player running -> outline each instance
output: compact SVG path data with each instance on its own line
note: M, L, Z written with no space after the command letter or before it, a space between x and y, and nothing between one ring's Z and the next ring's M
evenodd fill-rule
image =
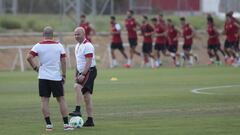
M239 67L240 65L240 57L239 59L240 51L239 45L240 35L240 29L238 29L238 33L237 42L234 46L235 53L236 55L236 59L237 61L234 65L234 66ZM230 11L229 14L233 20L236 24L240 25L240 21L232 15L235 13L232 11Z
M234 49L236 45L238 42L238 33L240 26L240 25L235 22L233 18L231 13L227 13L226 15L226 19L224 27L224 33L226 36L225 44L224 47L225 53L226 53L228 57L227 62L227 64L231 64L230 65L234 63L237 57L235 49Z
M219 38L219 34L215 26L213 18L209 15L207 18L207 22L208 28L207 26L208 39L207 44L208 42L208 46L207 49L208 47L209 62L208 64L210 65L214 63L219 64L221 64L220 58L217 52L220 51L223 55L225 58L225 54L224 52L221 48L221 44ZM215 56L216 60L215 62L214 58Z
M234 49L236 53L236 57L239 59L240 48L239 47L240 34L240 30L238 30L238 38L237 36L238 40L237 38L237 43L235 44ZM236 24L237 23L239 25L240 25L240 21L232 15L235 13L232 11L230 11L229 14Z
M168 56L167 53L167 35L166 28L164 20L159 20L159 23L156 18L152 18L151 20L153 24L154 28L155 34L154 34L156 38L155 41L154 49L154 53L156 60L156 66L158 67L162 65L162 62L160 58L161 57L160 53L161 51L164 56Z
M111 34L112 36L111 49L112 63L111 68L116 67L118 64L116 60L115 50L118 49L124 57L126 60L127 62L128 60L128 58L124 50L124 49L121 36L121 28L120 23L119 25L116 21L116 18L113 16L110 17L111 21L110 20L111 28ZM129 63L123 65L127 68L128 68L131 66L127 64Z
M156 68L155 61L155 59L153 55L152 54L152 41L153 43L152 35L154 34L154 30L152 26L150 25L148 21L148 17L147 16L143 16L142 26L141 27L141 31L143 38L143 43L142 50L144 58L144 66L149 67L151 66L152 68ZM150 64L150 59L148 58L152 58L152 59Z
M192 50L193 38L195 34L195 31L193 27L188 23L186 21L185 17L181 17L180 20L180 21L182 28L182 35L184 39L183 47L183 51L184 51L181 55L184 60L187 60L190 65L193 65L193 57L197 62L197 56L192 53L191 50Z
M180 65L179 60L179 54L177 53L178 49L178 38L180 34L180 31L177 29L175 27L171 19L167 19L167 29L168 45L168 51L169 51L171 56L174 61L174 65L177 67L181 66Z
M128 39L130 47L130 59L129 59L127 64L130 66L132 65L132 62L134 54L135 54L139 56L141 55L140 52L136 51L137 41L137 29L140 25L138 24L133 16L134 15L134 11L130 10L128 11L127 12L127 18L125 20L125 25L128 35Z

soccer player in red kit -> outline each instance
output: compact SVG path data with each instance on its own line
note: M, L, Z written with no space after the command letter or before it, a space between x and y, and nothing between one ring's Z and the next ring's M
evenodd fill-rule
M226 36L226 38L225 42L224 49L226 53L230 58L227 61L228 64L233 64L236 58L237 58L236 55L235 47L238 42L238 33L240 26L232 17L232 14L231 13L227 13L226 15L226 19L224 27L224 32Z
M136 51L137 41L137 29L140 25L137 22L133 16L134 12L135 11L130 10L128 11L127 12L127 18L125 20L125 25L128 35L128 39L130 47L130 59L128 61L128 65L131 65L132 64L132 60L134 55L135 54L139 56L140 56L140 52Z
M170 54L174 61L175 66L179 67L180 66L179 59L179 54L177 53L178 49L178 38L180 34L180 31L177 29L175 27L171 19L167 19L167 29L168 45L168 50L170 53Z
M238 35L237 42L234 47L234 48L236 55L237 60L238 58L238 63L237 63L239 67L240 65L240 57L239 59L240 51L239 45L240 37L240 32L238 29ZM232 11L231 11L228 13L237 25L240 25L240 21L232 15L235 13Z
M155 59L153 55L151 54L152 52L152 43L153 41L152 36L154 33L154 28L150 25L148 21L148 17L147 16L143 16L142 26L141 27L141 31L143 38L143 43L142 50L144 57L144 66L148 66L150 65L149 61L149 57L150 57L154 60L150 62L152 63L151 64L152 68L155 68L156 67L155 63Z
M155 38L154 52L156 60L156 65L157 67L162 65L162 63L160 57L160 53L161 51L164 56L167 56L167 36L165 23L161 21L158 22L156 18L152 18L151 20L153 24L155 33L154 36L155 34L156 40Z
M182 56L185 61L186 59L191 66L193 63L193 57L194 57L196 61L197 59L196 55L194 55L191 51L192 49L193 39L195 32L194 28L188 23L186 21L185 17L181 17L180 20L180 22L182 26L182 35L184 39L183 49L184 53L180 55Z
M207 18L207 22L208 28L207 26L208 39L207 43L208 45L208 52L209 58L210 60L208 64L213 64L215 62L213 58L215 57L216 59L216 64L221 64L220 58L217 52L220 51L223 55L224 57L225 55L225 54L221 48L221 46L219 38L219 34L216 28L215 27L214 21L212 17L209 15Z
M111 21L110 22L111 26L111 30L112 38L111 47L112 63L111 67L116 67L118 64L116 60L115 52L113 52L117 49L119 50L126 60L128 60L128 58L124 50L124 49L121 36L121 28L120 23L119 25L116 21L116 18L113 16L110 17ZM124 67L129 68L130 66L131 65L125 64L124 63Z
M83 27L85 31L85 35L87 40L91 42L91 37L94 33L95 35L95 30L91 25L86 19L86 16L85 15L81 15L80 18L80 22L79 27Z

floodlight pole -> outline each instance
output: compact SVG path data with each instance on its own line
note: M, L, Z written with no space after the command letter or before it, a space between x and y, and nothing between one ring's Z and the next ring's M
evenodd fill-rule
M0 0L0 14L4 14L3 4L3 0Z
M7 0L0 0L0 14L5 14L5 12L9 10L9 12L10 10L12 14L16 15L18 11L18 0L8 0L9 2L8 3L6 2Z
M111 15L114 15L114 0L111 0Z
M96 9L96 0L92 0L92 13L91 14L95 16L96 16L97 12Z
M129 6L131 10L135 9L133 7L133 0L129 0Z
M16 15L17 14L18 6L18 0L12 0L12 11L13 15Z

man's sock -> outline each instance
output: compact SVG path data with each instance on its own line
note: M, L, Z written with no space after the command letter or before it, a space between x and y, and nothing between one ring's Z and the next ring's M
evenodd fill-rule
M80 106L76 106L75 110L76 112L80 112L81 107Z
M45 121L47 125L51 125L51 122L50 117L45 117Z
M63 120L64 124L68 124L68 117L63 117Z

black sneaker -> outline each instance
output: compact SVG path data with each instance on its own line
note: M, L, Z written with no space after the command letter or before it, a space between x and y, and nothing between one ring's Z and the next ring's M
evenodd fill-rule
M78 116L82 117L82 116L81 112L75 111L72 112L68 114L71 116Z
M94 124L93 120L89 120L89 118L84 124L83 126L86 127L94 127Z

